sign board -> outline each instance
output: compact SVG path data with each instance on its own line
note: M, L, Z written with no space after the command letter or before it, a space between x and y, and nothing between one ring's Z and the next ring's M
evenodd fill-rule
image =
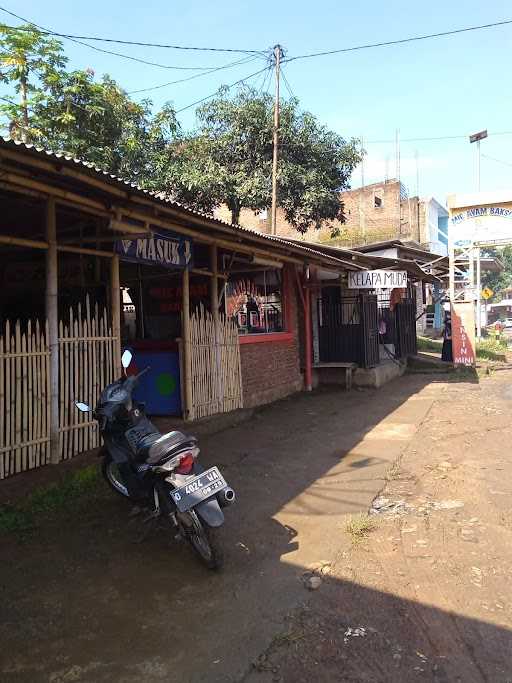
M461 248L476 244L483 245L506 241L512 241L512 208L505 206L477 206L452 214L449 232L449 239L453 246Z
M465 302L457 302L451 305L451 311L452 344L453 358L453 363L461 365L474 365L476 357L475 354L475 309L472 300Z
M494 292L491 288L487 287L485 287L481 292L481 296L484 300L488 300L489 299L493 296Z
M373 270L363 271L350 271L348 274L348 287L352 289L382 289L407 288L407 271Z
M171 233L160 234L155 233L150 237L142 237L118 240L115 244L115 250L119 255L121 259L147 265L157 265L168 268L185 268L191 265L192 259L192 241L177 234Z

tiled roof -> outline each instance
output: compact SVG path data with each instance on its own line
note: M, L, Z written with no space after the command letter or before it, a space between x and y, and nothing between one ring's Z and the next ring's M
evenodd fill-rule
M204 212L189 207L168 197L162 192L157 192L145 189L135 183L119 177L87 161L76 158L64 152L57 152L17 140L0 136L0 147L11 147L28 151L32 155L57 160L69 167L75 166L88 175L98 176L107 183L138 195L149 197L157 203L161 203L183 212L208 221L214 226L218 225L229 228L235 233L242 233L247 237L272 243L288 249L292 249L297 253L301 253L305 256L310 255L320 259L330 261L332 265L342 266L356 270L364 267L351 261L351 253L347 252L346 257L328 255L314 248L312 244L306 246L299 242L293 243L277 236L263 234L255 230L215 218Z

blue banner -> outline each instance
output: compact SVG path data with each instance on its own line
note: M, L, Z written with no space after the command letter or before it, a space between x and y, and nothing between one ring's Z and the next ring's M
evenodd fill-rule
M186 268L192 266L192 241L174 233L167 233L163 234L153 233L152 237L139 237L132 239L123 239L115 242L115 251L121 259L147 265L157 265L168 268Z

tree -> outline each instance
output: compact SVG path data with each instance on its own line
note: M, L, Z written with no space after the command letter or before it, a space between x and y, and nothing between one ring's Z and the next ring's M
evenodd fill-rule
M37 140L42 146L67 152L75 157L85 159L96 165L151 189L161 189L160 180L165 166L169 159L168 148L178 131L178 126L173 109L167 104L156 115L151 114L151 101L133 102L117 83L107 75L100 82L94 81L94 71L89 70L66 73L49 88L45 98L39 101L35 108L38 123Z
M501 291L512 286L512 246L507 246L501 249L491 248L485 250L482 254L484 256L496 257L504 263L504 271L500 273L482 272L482 287L489 287L495 294L495 300L499 299Z
M49 87L59 80L67 60L63 54L61 42L42 34L35 26L26 25L17 30L0 24L0 78L2 82L14 84L14 89L20 99L19 104L1 104L0 111L9 117L9 130L12 137L28 143L32 140L38 121L32 121L31 110L44 96L42 90Z
M184 203L194 202L209 211L223 203L230 208L233 223L237 223L242 207L258 211L271 207L271 195L273 114L273 100L268 94L260 95L250 88L243 88L231 99L226 90L197 110L197 130L185 138L174 152L174 158L166 178L166 188ZM278 177L278 202L290 224L302 233L313 227L318 228L330 220L344 220L343 209L338 193L347 187L352 170L360 160L357 140L348 141L319 124L313 115L299 110L298 100L292 99L281 104L280 139Z

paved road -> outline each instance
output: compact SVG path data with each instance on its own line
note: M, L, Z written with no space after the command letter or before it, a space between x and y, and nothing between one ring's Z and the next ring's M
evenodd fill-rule
M377 391L326 391L294 397L260 411L250 422L201 440L205 462L219 463L238 495L237 506L227 512L228 521L224 529L226 570L215 575L202 568L184 547L169 544L163 532L140 544L133 543L138 531L135 521L129 523L125 503L105 492L79 514L44 523L37 537L20 545L9 538L1 541L2 558L9 552L10 562L1 562L2 606L0 678L7 682L121 681L183 681L212 683L243 680L252 672L252 664L283 630L287 613L318 595L305 590L301 577L311 563L333 560L349 543L343 529L347 516L367 509L385 482L385 474L394 460L403 452L430 411L435 399L420 392L433 377L407 376Z

